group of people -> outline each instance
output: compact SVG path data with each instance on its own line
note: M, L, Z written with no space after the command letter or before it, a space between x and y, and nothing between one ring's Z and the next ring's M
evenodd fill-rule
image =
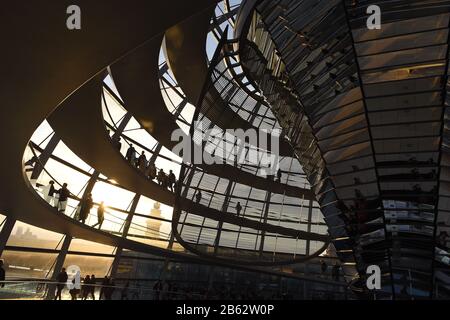
M90 276L86 275L82 282L81 290L76 288L72 289L69 293L71 294L72 300L78 300L78 294L81 294L81 299L86 301L89 297L93 300L96 300L95 293L97 284L97 280L94 274ZM99 300L112 300L112 295L115 289L114 287L115 285L113 280L106 275L102 282L100 291Z
M69 291L70 296L71 294L71 300L78 300L79 297L82 300L86 300L90 298L94 301L96 298L95 293L97 285L97 278L93 275L86 275L82 281L81 288L75 286L75 279L71 280L74 285ZM112 300L112 296L116 288L115 282L111 277L105 276L101 283L99 296L98 300ZM68 275L65 268L62 268L61 272L57 276L56 292L54 300L62 300L62 290L66 287L68 279ZM129 283L122 289L122 296L127 295Z
M232 291L229 287L227 290L225 287L219 288L214 287L209 289L205 286L193 286L179 287L174 281L162 281L158 280L153 286L152 295L147 297L157 301L166 300L189 300L212 299L243 299L250 300L262 298L255 292L247 290L242 292L240 290ZM87 300L89 299L96 300L96 287L99 287L98 300L112 300L113 294L117 292L114 298L122 300L139 300L142 292L140 285L137 282L132 288L129 281L118 287L112 278L105 276L100 285L96 285L97 281L95 275L87 276L82 279L81 285L77 290L76 286L68 291L71 296L71 300ZM62 291L67 284L68 277L64 268L57 278L57 291L54 299L62 300ZM151 293L151 291L146 292Z
M81 294L81 299L86 301L89 297L93 300L95 300L95 295L96 283L97 281L95 275L90 275L92 276L86 275L82 282L81 291L81 292L76 291L80 289L75 288L71 290L73 292L68 292L71 294L72 300L77 300L78 298L78 294L82 293ZM101 299L101 297L98 298Z
M77 210L76 219L80 221L84 224L85 224L85 222L88 217L91 210L94 206L94 203L91 192L86 197L86 198L81 200L79 206L78 204ZM98 206L97 211L97 223L92 226L93 227L97 227L97 225L100 230L102 226L105 218L104 216L105 212L105 205L103 200Z
M54 181L50 181L48 185L44 187L43 192L45 201L51 205L57 208L60 213L65 213L70 192L67 187L69 186L65 182L62 187L58 190L56 190ZM94 203L91 192L86 197L81 200L76 210L75 219L85 224L91 210L94 206ZM92 227L97 227L101 230L105 217L105 205L103 201L98 205L97 212L97 223Z
M254 290L246 290L226 288L225 286L214 286L211 288L201 285L179 286L175 281L165 281L157 280L152 289L147 291L153 300L194 300L209 299L232 300L249 300L276 299L287 299L286 294L279 294L270 296L271 293L261 288L259 292ZM86 275L81 281L79 287L75 286L75 279L71 280L74 285L69 291L72 300L96 300L96 290L99 286L98 300L113 300L113 294L117 292L114 299L127 300L139 300L142 293L141 287L138 282L132 287L130 287L130 282L117 286L115 282L111 277L105 276L99 285L96 284L100 282L94 275ZM65 268L63 268L56 278L56 291L54 300L62 300L62 293L67 284L69 278ZM332 277L334 281L339 281L340 271L340 265L336 262L332 268ZM4 261L0 259L0 288L4 287L5 275L5 271L3 268ZM321 265L322 273L325 274L328 268L327 263L322 260Z
M55 181L50 181L48 185L43 188L43 193L45 201L51 205L58 209L58 212L65 213L66 208L68 199L70 195L70 190L69 192L67 183L64 183L61 188L57 190L55 187Z
M157 183L164 188L174 192L176 185L177 180L175 175L171 169L168 174L162 168L158 171L153 161L148 161L144 150L139 157L136 157L137 152L131 144L126 153L126 159L134 166L140 170L152 181L156 179Z

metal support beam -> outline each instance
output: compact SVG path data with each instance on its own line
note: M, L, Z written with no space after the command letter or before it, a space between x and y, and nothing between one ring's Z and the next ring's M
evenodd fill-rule
M161 150L163 146L161 143L158 143L158 144L155 149L152 155L152 156L149 161L149 164L154 164L159 155Z
M122 255L123 252L123 248L121 247L117 247L114 260L111 267L110 277L114 279L117 275L118 269Z
M233 182L234 181L230 180L227 187L226 192L225 199L221 210L222 214L228 214L228 210L230 199L230 195L232 192ZM219 221L218 225L216 238L214 244L214 255L217 255L218 250L220 242L221 234L223 226L223 221ZM210 266L208 276L208 291L211 289L214 281L214 276L216 268L215 266Z
M89 194L93 192L92 191L98 179L100 174L99 172L95 170L93 174L91 176L84 191L81 202L84 202Z
M312 223L313 205L313 201L311 200L309 200L308 212L308 216L307 221L308 221L307 228L307 232L310 233L311 233L312 227ZM307 256L310 255L310 240L307 240L306 245L306 251L305 253Z
M12 217L7 217L5 221L2 229L0 233L0 257L1 257L5 248L11 233L15 225L16 221L17 220Z
M64 240L57 258L56 263L54 267L52 276L52 280L56 280L56 279L58 275L61 271L63 267L67 253L68 253L72 238L71 236L65 235Z
M140 199L141 195L137 194L136 194L132 202L129 213L127 217L124 225L124 229L122 235L122 237L126 238L128 235L129 230L132 222L133 217Z
M56 281L58 276L62 269L72 240L71 236L65 235L64 240L56 260L53 270L51 278L52 281ZM47 294L46 298L47 300L51 300L55 298L55 293L56 285L49 285Z
M195 172L195 168L192 168L189 172L187 176L186 183L185 182L186 187L184 188L183 193L179 196L183 199L187 197L188 190ZM170 261L170 259L166 258L164 262L164 265L161 272L160 276L160 280L164 282L166 274L167 273ZM168 247L167 249L172 250L175 239L175 238L173 230L172 229L170 236ZM180 179L180 183L185 178L181 174Z
M189 188L188 186L190 186L192 181L193 175L194 177L195 170L193 167L189 172L188 177L187 175L186 184L185 182L186 187L184 188L183 192L180 197L184 200L187 196ZM175 240L175 237L172 229L168 247L169 251L170 250L174 247L173 246ZM182 182L182 180L185 178L183 177L181 175L179 180ZM163 269L163 273L164 271L166 269Z
M188 102L187 99L184 99L177 108L176 111L173 116L174 116L174 119L178 119L180 116L182 112L186 106Z
M308 209L307 228L307 232L310 233L312 229L312 222L313 206L313 202L311 199L308 204ZM305 253L306 256L309 256L310 254L311 249L310 240L306 240L306 244ZM307 261L304 266L304 272L305 276L308 276L309 272L309 265ZM309 284L305 282L304 286L305 294L309 289Z
M111 139L116 142L124 131L127 125L131 119L132 118L132 114L129 112L125 114L117 129L113 135Z
M225 199L221 210L222 214L228 214L228 210L230 199L230 194L232 193L232 189L234 182L230 180L227 187L225 197ZM223 221L219 221L216 238L214 244L214 256L215 254L216 256L219 245L223 226Z
M36 162L36 163L33 169L30 180L37 180L41 174L51 155L54 151L56 147L61 140L57 134L55 133L52 137L39 157L39 162Z
M126 238L128 234L132 221L135 212L141 196L142 195L136 194L132 202L129 213L126 220L124 224L124 228L122 233L122 237ZM123 251L123 247L117 247L116 253L111 268L110 277L115 278L117 274L119 266Z
M268 176L267 178L269 182L268 185L267 191L265 200L265 204L263 222L265 224L267 224L268 215L269 211L271 195L270 189L271 189L272 176ZM261 235L259 254L260 258L262 257L264 249L265 239L266 232L262 230Z

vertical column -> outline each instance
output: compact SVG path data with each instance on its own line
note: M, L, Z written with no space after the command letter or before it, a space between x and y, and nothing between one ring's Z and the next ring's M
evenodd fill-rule
M122 255L123 249L122 247L117 247L117 248L113 262L111 268L110 276L111 278L115 278L117 275L118 269Z
M126 220L124 225L124 229L122 235L123 238L126 238L128 234L131 224L133 216L135 212L141 196L142 195L136 194L132 202L129 213ZM113 263L112 263L110 275L113 279L116 277L121 258L122 256L123 248L119 246L117 248Z
M228 210L230 198L231 190L232 190L233 182L230 180L227 187L225 197L225 199L221 210L222 214L228 214ZM220 242L221 234L223 226L223 221L219 221L218 228L216 238L214 244L214 255L217 255L218 249ZM208 282L208 291L211 289L214 281L214 276L216 269L217 268L213 265L209 267Z
M233 183L232 180L230 180L227 187L224 202L221 210L222 214L228 214L228 209L230 200L230 196ZM223 221L219 221L217 234L216 237L214 244L214 256L215 254L216 256L219 245L223 226Z
M72 236L65 235L63 243L55 263L52 274L51 279L52 281L56 281L58 276L62 269L69 249L72 240ZM56 286L55 284L50 284L48 288L46 299L51 300L55 298L55 294Z
M72 237L68 235L65 235L63 243L60 251L57 258L53 272L52 276L52 280L56 280L57 275L61 272L67 254L72 240Z
M313 201L311 200L309 200L308 209L308 220L307 218L308 223L307 228L307 232L310 233L312 229L312 223L313 205ZM310 254L310 240L307 240L306 243L306 249L305 254L308 255Z
M16 221L13 217L7 217L4 223L4 225L0 233L0 257L1 257L5 248L10 235L15 225Z
M312 224L311 226L312 221L313 207L313 201L309 199L308 208L308 215L307 222L308 220L307 228L307 232L310 233L312 229ZM310 241L311 240L306 240L306 245L305 254L306 256L310 255L311 248ZM304 287L305 295L309 293L309 290L311 286L310 282L304 281ZM309 271L309 265L307 261L304 265L304 273L305 277L308 277Z
M184 199L187 197L188 190L195 172L195 168L191 168L187 176L185 187L182 194L178 196ZM169 267L170 259L166 257L160 276L160 281L164 281ZM167 249L172 250L175 239L174 232L172 229ZM180 186L184 177L182 173L180 176ZM176 206L174 206L174 215L177 214L175 211ZM183 174L183 169L182 172Z
M267 191L266 195L264 212L263 223L267 225L267 221L269 209L270 205L271 193L270 191ZM266 231L262 231L261 234L260 246L259 251L259 256L262 257L264 248ZM270 190L270 187L267 189Z
M133 217L140 199L141 195L137 194L136 194L132 202L129 213L125 222L124 229L123 234L122 232L122 237L127 237L131 225L132 219Z
M131 208L126 220L124 224L124 229L122 235L124 237L126 237L128 233L131 224L132 218L140 198L140 195L136 194L132 202ZM124 116L117 129L111 138L113 142L118 141L132 117L132 114L128 111ZM113 278L116 276L118 269L123 250L123 248L118 246L116 252L111 268L110 276Z
M185 199L187 196L187 192L188 194L189 187L192 181L193 175L194 177L195 170L193 167L189 172L187 176L186 183L185 182L186 187L184 188L183 193L179 196L183 199ZM173 247L173 243L174 245L175 238L173 234L173 230L172 229L168 247L167 249L171 250ZM180 180L181 182L184 177L182 177L180 176ZM166 264L168 264L168 259L166 259ZM163 272L165 269L164 267ZM175 211L175 206L174 209Z
M273 176L267 176L267 190L265 199L264 210L263 223L267 225L267 220L269 211L271 195L271 190L273 183ZM260 258L262 257L264 248L266 231L262 231L261 233L261 237L259 250L259 254Z

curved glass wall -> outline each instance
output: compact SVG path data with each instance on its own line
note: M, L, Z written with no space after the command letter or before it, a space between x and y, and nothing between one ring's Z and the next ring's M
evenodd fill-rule
M53 279L62 265L79 265L83 274L110 275L123 283L130 279L146 287L141 290L148 290L156 280L165 278L182 283L188 287L190 281L181 278L185 269L199 275L195 281L194 292L199 294L208 284L202 276L206 268L211 275L211 282L227 286L246 278L242 285L253 286L258 282L269 287L271 282L290 277L295 280L286 280L285 289L295 295L311 298L312 291L293 292L292 286L300 281L311 281L300 277L311 273L313 279L319 276L321 259L334 263L335 259L331 251L327 251L327 228L318 204L311 196L310 187L299 161L290 152L280 158L281 176L279 181L270 181L262 171L262 163L237 166L231 157L226 159L227 169L233 169L234 174L203 165L190 167L192 174L183 175L182 169L185 163L152 134L131 114L114 83L114 74L105 77L100 98L104 128L109 134L111 146L121 153L134 175L147 178L148 183L160 188L153 199L129 190L117 181L92 167L70 149L70 143L61 139L46 120L33 134L23 157L25 177L38 197L36 204L55 214L63 214L67 223L93 238L97 235L103 239L99 243L75 238L15 222L2 256L7 262L8 274L18 278ZM281 128L268 103L244 74L237 52L233 51L234 40L226 44L227 53L213 63L210 82L214 91L215 102L230 112L231 120L250 128L273 130ZM262 269L221 267L211 268L211 262L179 241L173 233L174 216L180 214L170 201L158 201L162 193L166 198L175 197L175 192L150 175L149 170L127 160L127 152L132 144L136 155L145 153L147 164L153 164L157 172L162 169L167 173L171 170L186 189L187 206L177 221L177 230L183 239L208 254L230 258L271 262L272 267ZM159 69L159 84L163 100L172 120L188 134L198 108L202 110L201 117L212 129L225 129L228 123L219 118L209 119L207 108L218 107L213 105L194 106L188 103L164 57L160 54ZM234 26L240 1L226 1L219 4L212 19L207 46L207 53L217 52L213 42L221 46L224 32ZM49 184L52 180L57 191L67 182L69 193L66 207L60 213L55 207L61 202L54 196L49 198ZM131 250L122 246L120 238L128 244L139 243L173 257L172 253L180 254L180 260ZM205 150L211 154L217 152L225 142L235 141L235 137L225 136L222 141L209 140ZM326 279L320 282L324 291L331 289L344 296L345 285ZM241 225L225 220L215 213L236 215L238 201L243 205L239 213L245 223ZM321 258L311 259L309 268L298 262L316 252L323 253ZM266 152L244 141L244 152ZM93 203L83 219L81 215L89 194ZM201 189L204 195L199 204L195 200L195 193ZM280 262L288 261L292 266L280 268L275 267ZM300 236L312 233L318 236L306 240ZM99 219L99 208L103 202L104 217ZM271 297L281 294L279 290L274 290ZM0 231L7 230L3 221ZM265 230L265 225L270 225L272 229ZM190 209L198 205L198 211ZM101 242L119 244L108 245Z
M446 105L446 90L448 58L448 11L440 5L412 1L393 8L388 3L380 5L383 15L383 27L381 32L372 32L366 28L366 8L369 3L332 1L322 2L312 9L307 3L287 0L276 4L271 1L261 1L248 19L247 29L240 40L241 58L246 69L269 100L278 95L286 98L282 101L273 99L272 109L293 142L299 145L297 154L317 195L332 235L341 226L341 238L335 237L334 243L341 260L356 265L362 279L367 266L377 263L383 270L384 297L402 299L446 296L446 238L445 223L439 223L440 217L445 217L446 190L445 173L445 115L442 106ZM310 170L302 148L302 134L305 128L311 142L317 146L318 168ZM400 20L396 15L401 8L403 13ZM271 75L276 79L266 81Z

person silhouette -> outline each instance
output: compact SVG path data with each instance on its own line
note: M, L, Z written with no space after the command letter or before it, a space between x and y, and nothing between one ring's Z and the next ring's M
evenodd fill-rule
M127 151L126 156L125 156L128 161L132 164L134 164L135 163L136 151L132 144L130 144L130 146Z
M95 275L91 275L90 283L89 287L88 296L91 295L93 301L94 299L95 301L95 295L96 283L96 279Z
M88 274L84 279L82 289L82 300L87 300L87 298L89 294L89 288L91 281L90 277Z
M196 195L196 203L199 204L202 199L202 194L200 190L199 190Z
M240 213L242 209L241 203L239 201L236 206L237 217L241 216L240 215Z
M92 194L89 194L84 201L81 206L80 213L80 219L83 224L85 224L85 222L89 215L90 211L93 207L93 201Z
M138 160L138 165L139 169L144 173L147 167L147 159L145 154L145 150L144 152L143 150Z
M4 288L5 284L4 282L6 278L6 273L4 267L4 260L1 260L0 258L0 288Z
M92 227L100 226L98 227L100 230L104 221L104 214L105 208L103 200L98 207L97 212L97 220L98 222L94 225Z
M62 268L61 272L58 274L57 279L57 291L54 300L57 300L59 297L59 300L62 300L62 291L66 284L68 279L68 275L65 268Z
M67 188L67 183L64 183L61 189L59 189L57 193L59 195L57 208L60 213L65 213L65 212L67 205L68 198L70 195L70 193L68 189Z
M169 171L168 181L169 187L172 192L174 191L174 186L176 182L176 177L172 170Z
M49 181L49 183L44 189L44 198L46 202L53 206L54 206L54 195L56 191L54 185L54 181Z

